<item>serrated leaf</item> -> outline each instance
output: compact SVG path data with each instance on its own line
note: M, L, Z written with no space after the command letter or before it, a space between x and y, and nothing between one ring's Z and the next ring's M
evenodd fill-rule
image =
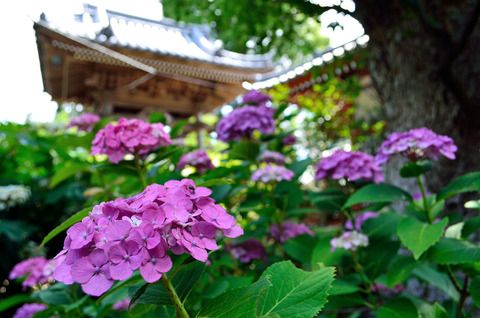
M311 272L306 272L297 268L289 261L284 261L271 265L262 275L262 277L269 277L272 285L263 292L258 302L257 315L260 317L266 317L275 316L281 317L302 318L313 317L319 313L327 301L328 293L332 285L334 273L334 267L328 267Z
M455 288L453 284L446 273L438 272L435 267L432 266L425 263L421 263L413 270L412 274L416 276L420 279L436 287L444 292L454 300L458 301L459 297L459 293Z
M480 172L473 172L464 175L456 179L438 191L437 196L437 200L441 200L446 199L452 196L460 193L473 191L477 190L474 182L480 181Z
M89 166L85 163L79 162L69 161L64 164L64 166L57 171L55 173L51 178L50 181L50 185L49 183L50 188L53 188L60 183L65 180L79 172L89 171Z
M444 238L442 239L429 250L428 255L428 259L439 264L457 264L479 262L480 260L480 247L478 244L474 244L470 242L461 240Z
M469 286L469 291L474 302L476 306L480 308L480 277L475 277L471 282Z
M201 309L197 316L199 318L218 318L222 317L235 318L245 318L256 317L256 304L260 294L271 285L268 277L264 276L255 283L246 287L238 288L224 293L205 304Z
M398 224L397 229L397 234L402 242L408 249L412 251L416 260L429 248L439 241L443 234L444 228L448 223L448 218L443 218L440 222L429 225L429 224L419 221L415 218L407 217Z
M403 178L415 178L427 172L426 168L423 166L416 163L406 163L400 170L400 176Z
M404 282L410 275L413 270L418 264L412 257L408 256L399 256L390 266L388 270L386 279L387 287L391 288L400 283Z
M88 214L92 209L94 207L89 207L80 211L73 215L47 234L40 245L40 247L44 245L49 242L49 241L60 233L66 230L70 227L76 223L81 221L84 217L88 216Z
M382 306L376 313L376 318L410 318L419 317L419 315L416 307L409 299L403 298L397 298Z
M361 203L393 202L399 200L410 201L414 200L409 193L397 187L391 185L385 184L370 184L363 187L357 191L351 196L349 198L343 207L344 209L356 204Z

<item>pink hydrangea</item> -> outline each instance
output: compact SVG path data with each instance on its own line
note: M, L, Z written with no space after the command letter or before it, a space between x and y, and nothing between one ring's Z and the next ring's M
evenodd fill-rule
M361 231L361 226L366 220L371 218L375 218L379 216L379 213L375 212L366 212L359 214L355 219L355 229L354 227L351 220L347 220L345 223L345 228L349 230L354 230Z
M256 90L251 90L243 96L242 103L244 104L263 105L267 102L272 100L272 99L269 95Z
M372 156L358 151L354 152L349 152L342 150L337 150L331 155L323 159L317 166L317 171L314 178L319 179L328 178L335 179L346 178L352 181L357 180L361 178L368 181L372 181L375 183L379 183L385 181L382 172L382 168L377 164Z
M49 279L53 279L53 274L58 262L54 260L49 260L40 256L27 259L15 265L9 274L9 279L14 279L22 277L27 275L25 279L22 284L24 290L28 287L32 287L38 284L46 283Z
M297 140L295 136L293 135L290 135L286 136L286 137L282 139L282 143L285 145L291 145L295 144Z
M144 157L152 151L162 146L166 146L171 144L170 135L164 131L164 125L160 123L149 124L137 119L131 119L121 118L117 125L109 124L97 133L92 143L92 155L99 154L106 154L111 162L116 163L120 162L126 153L135 154Z
M288 169L283 166L278 166L270 164L262 168L258 169L252 174L251 179L255 181L261 181L266 183L271 181L275 181L279 182L283 180L290 181L294 175L293 171Z
M273 151L265 150L262 154L259 159L260 162L273 163L277 164L278 165L284 165L285 163L285 156L282 154L278 152Z
M338 238L333 238L330 242L332 248L332 252L339 248L343 248L343 249L355 252L359 247L364 247L368 246L369 242L368 237L365 235L356 231L349 231L344 233Z
M79 131L84 131L91 132L95 124L99 121L100 121L100 117L98 115L89 113L85 113L80 116L71 118L70 122L66 128L77 127Z
M265 260L267 254L264 246L259 240L254 238L255 239L250 239L241 243L237 244L231 246L231 251L234 257L241 262L246 263L252 262L250 261L257 259Z
M200 149L182 155L179 162L177 166L178 169L184 169L188 165L196 168L198 173L202 174L206 171L216 169L211 160L205 151L205 150Z
M225 142L229 142L233 140L238 140L244 137L250 137L256 129L263 134L273 133L275 130L275 121L273 117L275 110L271 107L263 106L246 106L236 109L225 117L221 119L218 125L217 130L218 139Z
M18 308L12 318L29 318L33 317L36 313L44 310L48 308L49 307L45 304L35 303L27 303Z
M235 223L234 217L229 214L209 196L213 191L204 187L197 187L191 179L184 179L180 181L169 181L164 185L152 184L141 193L131 198L123 199L121 198L95 206L88 216L68 230L63 249L56 257L61 263L57 268L54 275L55 279L66 284L76 282L82 285L84 292L90 295L98 296L106 292L116 280L127 280L138 268L142 277L149 283L157 281L173 267L169 253L178 254L188 253L196 259L206 263L209 250L219 249L216 240L217 229L227 237L234 238L243 234L243 230Z
M414 162L425 159L432 159L437 160L439 153L450 159L455 159L455 153L458 149L450 137L442 135L438 135L428 128L423 127L418 129L414 129L400 133L392 133L381 145L375 158L376 162L380 164L387 162L392 155L399 154Z
M282 222L282 232L280 233L278 225L272 225L269 230L272 237L279 241L283 243L287 240L294 237L305 234L312 236L314 236L313 232L303 223L297 224L289 222Z

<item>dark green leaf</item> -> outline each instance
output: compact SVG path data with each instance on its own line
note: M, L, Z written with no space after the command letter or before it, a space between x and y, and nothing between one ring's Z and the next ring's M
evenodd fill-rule
M454 300L458 302L459 294L455 288L453 284L446 273L439 272L434 266L429 265L425 263L421 263L415 268L412 273L420 279L436 287L444 292Z
M359 286L353 283L346 281L338 279L334 280L332 284L332 288L329 292L329 296L351 294L356 292L360 290Z
M401 189L391 185L385 184L370 184L363 187L354 193L347 201L344 205L343 208L349 207L359 203L393 202L397 200L412 201L413 199L409 193Z
M410 217L406 217L397 225L397 234L404 245L413 252L415 259L418 259L423 253L437 242L439 241L443 234L444 228L448 223L448 218L444 218L439 222L430 225L426 223L418 221L416 218Z
M73 215L47 234L40 245L41 246L45 245L49 241L60 233L66 230L70 227L76 223L81 221L84 217L88 216L89 213L92 209L92 207L88 207L80 211Z
M443 188L438 191L437 196L437 200L443 200L460 193L473 191L477 190L474 182L480 180L480 172L473 172L464 175L454 180L449 184Z
M428 258L432 261L441 264L460 264L465 263L480 262L480 246L469 242L455 239L451 239L443 238L429 250L428 254Z
M55 173L50 180L50 188L54 187L63 181L76 174L80 172L89 171L90 168L89 168L88 164L81 162L69 161L65 163L65 164L62 168L55 172Z
M301 235L294 238L287 240L283 245L285 251L290 257L303 263L307 263L310 262L312 254L312 248L310 248L316 244L316 238L308 235Z
M308 158L300 161L296 161L291 164L287 166L288 169L294 172L296 178L300 177L311 163L312 162L311 158Z
M476 306L480 308L480 277L475 277L471 282L469 287L469 291L474 302Z
M403 298L397 298L382 306L376 313L376 318L410 318L419 317L419 315L416 307L409 299Z
M28 295L24 294L18 294L4 299L0 302L0 312L2 312L14 306L25 303L33 302L37 301Z
M372 280L385 273L392 260L396 256L397 252L400 247L400 243L396 241L384 241L379 242L375 244L371 244L364 249L365 253L365 271L366 275Z
M165 115L163 113L159 112L152 112L149 119L150 123L161 123L165 125L167 121L167 119Z
M303 200L303 192L296 183L292 182L284 181L280 181L277 185L274 190L276 206L283 211L288 211L297 207Z
M255 162L260 150L260 146L256 143L248 141L241 141L237 143L234 143L229 153L229 158L232 159L248 160L254 162Z
M402 216L398 214L394 213L383 213L378 216L379 217L367 219L362 225L362 232L366 234L370 239L377 238L387 237L388 238L395 234L398 223L402 220Z
M467 238L472 234L480 230L480 217L475 217L466 221L462 229L462 238Z
M188 122L188 119L185 119L178 122L172 128L170 132L171 139L177 137L184 127Z
M325 211L329 212L340 211L345 203L348 196L343 192L339 190L335 189L328 189L321 192L310 192L309 197L311 202L321 211Z
M410 256L399 256L390 266L388 270L386 279L388 288L391 288L400 283L404 282L410 275L414 268L418 265L416 261Z
M400 176L403 178L415 178L427 172L426 168L423 166L416 163L408 163L402 167L400 171Z

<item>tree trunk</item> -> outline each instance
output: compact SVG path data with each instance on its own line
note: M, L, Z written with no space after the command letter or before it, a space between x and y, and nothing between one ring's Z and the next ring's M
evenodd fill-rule
M459 148L454 161L441 157L434 170L426 175L427 188L434 192L463 173L480 170L480 119L478 102L480 98L480 28L479 18L480 5L469 1L428 1L428 7L408 5L406 1L395 0L387 1L357 0L355 16L363 25L370 38L368 46L369 53L368 68L384 106L389 133L403 131L424 126L431 129L436 133L452 137ZM416 185L400 178L397 171L405 161L398 157L387 166L387 181L414 191Z

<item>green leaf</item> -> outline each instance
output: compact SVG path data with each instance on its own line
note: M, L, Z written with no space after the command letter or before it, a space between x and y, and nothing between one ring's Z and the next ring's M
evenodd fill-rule
M66 285L62 284L55 284L55 285L45 290L41 290L34 295L39 298L43 301L51 305L69 305L75 302L69 287L67 290Z
M414 268L418 265L416 261L410 256L403 256L399 255L397 259L391 264L388 270L386 280L388 288L391 288L400 283L404 282L410 275Z
M235 182L234 180L225 178L218 178L214 179L211 179L197 184L197 186L206 187L210 188L210 187L227 184L234 184Z
M349 198L343 207L344 209L359 203L369 203L386 202L390 202L398 200L411 201L413 200L409 193L401 189L391 185L385 184L370 184L363 187L357 191L351 196Z
M477 190L474 182L480 180L480 172L473 172L464 175L454 180L446 186L438 191L437 196L437 200L446 199L454 195L461 193L473 191Z
M301 235L294 238L288 240L283 244L285 252L294 259L299 261L303 263L307 263L310 261L312 254L312 248L310 248L316 244L316 238L312 237L308 235Z
M397 298L382 306L376 313L376 318L408 318L419 317L419 315L416 307L409 299L405 298Z
M471 282L469 287L469 291L474 302L476 306L480 308L480 277L475 277Z
M367 219L361 226L362 232L366 234L370 239L377 238L392 237L396 231L398 223L402 220L402 216L398 214L394 213L383 213L378 216L379 217Z
M172 284L177 294L182 301L185 300L194 285L202 275L205 269L205 264L201 262L193 262L181 269L172 279ZM171 305L172 304L162 284L156 284L154 285L148 285L135 302L142 304ZM134 288L134 286L130 286L128 292L133 301L132 296L136 294L138 288ZM144 289L144 286L140 287Z
M342 295L351 294L356 292L360 290L360 289L356 284L343 280L342 280L337 279L333 281L331 290L329 290L329 295L331 296Z
M118 282L113 286L105 293L100 297L97 299L96 303L98 304L100 303L106 298L112 294L123 288L140 282L144 282L144 281L139 272L135 272L130 278L124 281Z
M328 189L321 192L310 192L309 195L310 200L319 210L324 211L331 212L340 211L345 203L348 196L342 191L335 189Z
M465 221L464 225L462 229L462 238L467 238L472 234L476 232L480 229L480 217L475 217Z
M161 123L165 125L167 121L167 119L165 115L163 113L159 112L152 112L149 119L150 123Z
M373 243L368 246L364 248L365 254L365 272L368 277L372 280L385 273L392 260L396 256L397 252L400 247L400 243L397 241L380 240L380 241L374 244Z
M441 264L457 264L479 262L480 260L480 246L471 242L454 239L443 238L429 250L428 257L431 261Z
M229 158L232 159L248 160L253 162L256 161L256 157L258 156L260 150L260 146L256 143L248 141L240 141L242 142L235 143L232 147L229 153Z
M67 162L66 162L62 168L55 172L55 174L51 177L50 182L50 188L54 188L57 185L63 181L76 174L80 172L89 171L89 166L85 163L81 162L69 161Z
M274 190L276 206L283 211L288 211L293 209L299 205L303 200L303 192L295 182L289 182L284 180L278 183Z
M180 132L181 132L184 127L188 122L188 119L183 119L185 120L180 120L177 124L173 126L170 132L171 139L177 137Z
M268 277L264 276L255 283L246 287L239 288L226 292L211 300L203 306L197 316L199 318L218 318L222 317L235 318L252 318L256 317L256 304L260 294L268 287L272 285L271 284Z
M28 295L20 294L18 294L4 299L0 302L0 312L2 312L10 308L19 304L22 304L37 301Z
M297 268L289 261L284 261L271 265L261 276L266 277L271 276L271 280L272 286L268 288L262 293L258 302L257 313L259 317L269 317L273 316L284 317L313 317L318 314L327 301L328 293L332 285L334 273L334 268L330 267L322 268L313 272L306 272Z
M406 217L397 225L397 234L402 242L408 249L412 251L416 260L429 248L437 242L439 241L443 234L444 228L448 223L448 218L444 218L439 222L430 225L419 221L415 218L411 217Z
M423 166L416 163L406 163L400 170L400 176L403 178L415 178L427 172L426 168Z
M91 211L93 207L89 207L80 211L73 215L47 234L40 245L40 247L44 245L49 242L49 241L60 233L66 230L70 227L76 223L81 221L84 217L88 216L89 212Z
M301 176L310 164L311 164L312 160L311 158L308 158L300 161L296 161L291 164L287 166L288 169L294 172L295 176L295 179Z
M440 305L437 302L433 305L432 305L421 299L412 295L405 294L401 296L408 299L415 305L415 306L421 318L448 318L448 316L446 310Z
M438 272L435 267L425 263L421 263L413 270L412 274L424 281L436 287L444 292L454 300L458 301L459 297L459 293L455 288L453 284L446 273Z

